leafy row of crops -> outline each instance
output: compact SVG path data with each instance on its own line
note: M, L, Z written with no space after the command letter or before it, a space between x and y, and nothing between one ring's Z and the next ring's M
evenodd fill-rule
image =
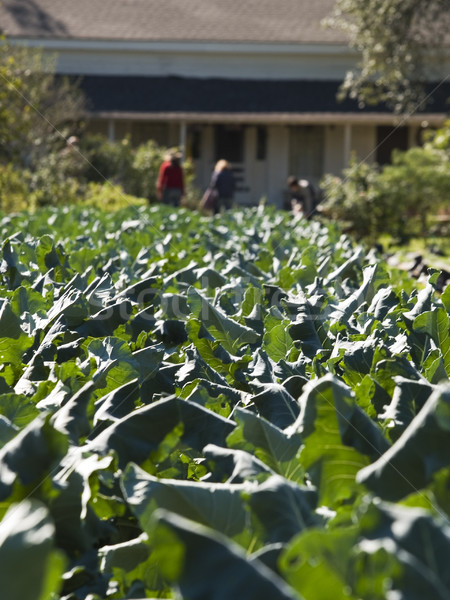
M237 211L212 220L184 210L172 214L165 206L107 214L85 209L49 209L33 216L15 215L2 219L0 338L0 573L1 597L10 600L81 600L138 598L229 599L447 599L450 595L450 385L450 287L440 296L435 293L432 277L425 289L409 294L395 288L380 260L343 237L336 227L261 209Z

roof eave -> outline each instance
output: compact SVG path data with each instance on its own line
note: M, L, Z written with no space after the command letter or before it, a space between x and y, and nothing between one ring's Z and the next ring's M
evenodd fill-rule
M12 43L38 47L55 52L68 50L128 52L151 52L160 51L177 53L182 52L216 52L228 54L254 53L259 54L303 54L326 55L330 54L355 55L356 51L352 49L344 42L309 41L301 42L291 42L231 40L163 40L140 40L84 38L66 37L62 38L52 37L42 37L10 36L7 40Z
M90 118L106 120L159 121L168 121L182 123L196 123L213 124L222 123L290 125L301 124L341 125L349 124L362 125L395 125L438 126L443 124L448 117L445 113L423 113L411 115L397 115L386 113L311 113L217 113L193 112L147 112L96 111L90 113Z

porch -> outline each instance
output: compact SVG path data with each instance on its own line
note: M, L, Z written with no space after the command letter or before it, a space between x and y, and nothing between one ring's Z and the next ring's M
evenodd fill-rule
M323 175L328 173L339 175L348 164L352 155L359 161L382 164L388 163L392 149L397 148L405 150L419 143L421 129L420 125L395 127L391 125L377 125L368 123L286 124L251 122L247 115L247 122L229 122L224 115L222 122L194 121L154 121L132 118L91 119L88 130L92 133L101 133L113 141L129 137L133 145L138 145L152 139L162 146L170 147L177 146L194 165L197 186L202 190L208 185L215 163L222 157L231 163L237 184L235 200L239 205L256 205L263 196L270 203L282 207L287 177L292 174L318 185Z

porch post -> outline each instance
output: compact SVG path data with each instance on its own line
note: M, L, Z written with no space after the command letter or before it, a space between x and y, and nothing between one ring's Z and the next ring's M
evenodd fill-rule
M186 157L186 146L187 130L187 126L185 121L180 122L179 140L180 150L182 154L183 159L187 158Z
M350 161L352 141L352 127L350 123L344 124L344 151L343 155L344 159L344 167L348 167Z
M418 143L418 135L419 127L413 125L408 127L408 149L415 147L417 147Z
M109 142L114 142L115 140L115 122L113 119L109 119L111 120L108 120L108 138Z

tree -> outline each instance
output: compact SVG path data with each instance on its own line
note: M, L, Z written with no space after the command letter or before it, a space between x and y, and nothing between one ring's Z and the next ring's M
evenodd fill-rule
M44 56L41 50L13 45L3 41L0 46L0 161L7 162L13 161L19 166L35 166L48 153L64 146L67 137L78 130L82 125L85 114L85 100L79 86L68 79L56 77L54 73L54 60L50 57Z
M355 98L363 105L384 102L396 112L414 112L425 105L426 99L425 85L431 74L430 65L434 61L438 62L438 56L450 28L450 1L443 0L337 0L332 15L324 22L329 26L342 29L348 34L350 46L356 49L361 55L361 59L356 68L348 72L340 91L340 96Z

